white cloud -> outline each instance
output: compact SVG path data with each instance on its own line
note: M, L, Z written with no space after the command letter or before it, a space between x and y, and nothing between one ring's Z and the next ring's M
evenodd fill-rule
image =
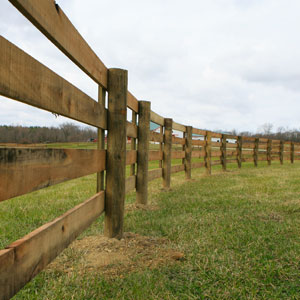
M129 69L129 88L137 98L151 101L153 110L166 117L172 117L175 121L201 128L220 129L256 130L263 123L273 123L275 128L279 126L300 127L297 114L300 106L299 98L300 94L300 41L298 31L300 24L298 13L300 9L300 2L296 0L217 0L207 1L189 0L184 3L178 0L153 1L123 0L110 1L82 0L65 1L59 0L59 4L76 27L107 66ZM0 33L93 97L97 96L97 85L79 70L14 8L6 0L0 13ZM15 110L18 115L17 119L24 123L55 124L47 112L42 118L31 110L29 115L38 117L28 119L28 114L21 114L21 110ZM0 117L2 123L10 123L11 110L7 100L0 99Z

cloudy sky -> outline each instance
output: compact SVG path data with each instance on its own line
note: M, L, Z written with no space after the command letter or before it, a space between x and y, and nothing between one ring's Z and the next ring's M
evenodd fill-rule
M57 2L106 66L123 68L129 70L129 89L138 99L151 101L152 110L165 117L169 117L178 122L200 128L229 130L233 129L255 131L264 123L273 123L275 128L281 126L300 129L300 0L150 0L59 0ZM71 62L54 46L6 0L1 0L0 21L0 34L96 99L98 86ZM0 124L55 126L67 120L63 117L55 118L50 112L44 112L12 100L0 97Z

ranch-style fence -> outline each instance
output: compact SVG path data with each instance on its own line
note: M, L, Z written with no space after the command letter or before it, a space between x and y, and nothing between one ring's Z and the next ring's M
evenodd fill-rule
M0 252L0 300L9 299L44 268L84 230L103 213L105 213L104 231L106 236L121 238L123 233L124 204L125 194L136 189L136 203L147 204L148 182L157 178L162 178L164 189L170 188L171 174L184 171L187 179L191 179L191 169L205 167L207 174L211 174L211 167L220 164L225 171L227 163L236 163L240 169L243 162L253 162L256 167L259 161L266 161L270 165L273 160L279 160L281 164L287 159L292 163L300 157L300 143L286 142L278 140L228 135L194 128L176 123L172 119L162 117L151 110L150 102L137 100L127 89L127 71L119 69L108 69L89 46L56 3L52 0L8 0L70 59L99 85L99 97L96 101L1 36L0 41L0 95L94 126L98 129L98 150L64 149L9 148L0 148L0 201L2 201L62 182L91 174L97 173L97 194L75 207L53 221L48 223L9 245ZM159 168L148 171L148 161L159 161ZM150 120L160 126L159 132L150 131ZM149 150L149 141L158 144L159 150ZM131 137L131 150L126 150L126 138ZM132 122L127 122L127 113L128 107L132 112ZM130 165L130 176L126 178L125 173L126 165ZM182 132L182 138L172 135L173 130ZM172 165L172 159L181 159L182 164ZM107 151L105 147L105 130L107 134ZM108 94L107 108L105 101Z

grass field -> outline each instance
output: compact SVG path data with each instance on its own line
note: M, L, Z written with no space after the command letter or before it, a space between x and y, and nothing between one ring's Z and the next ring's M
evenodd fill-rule
M161 254L167 248L184 254L184 260L174 261L166 259L156 266L140 265L138 261L144 261L143 250L133 258L139 267L112 275L106 276L100 271L82 267L81 253L73 247L66 249L54 265L49 267L21 290L14 299L300 299L300 163L286 163L282 166L274 162L270 168L263 162L255 169L251 163L245 163L241 170L229 165L227 172L222 172L220 167L213 167L212 177L205 176L203 168L192 172L193 181L185 181L183 172L175 174L172 178L172 191L161 191L161 180L156 180L150 183L150 206L156 209L134 209L129 205L135 201L135 193L128 194L126 202L125 231L152 238L162 238L165 242L157 245L153 255ZM95 193L95 175L91 175L0 203L0 247L3 247L48 221L58 216ZM79 238L83 241L103 233L103 217L101 217ZM68 265L68 271L64 270Z

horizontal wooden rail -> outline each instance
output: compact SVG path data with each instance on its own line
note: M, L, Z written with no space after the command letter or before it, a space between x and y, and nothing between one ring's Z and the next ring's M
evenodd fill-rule
M156 113L152 111L150 113L150 120L155 123L159 125L164 126L164 118L159 115Z
M161 143L163 142L163 135L162 133L150 132L150 141Z
M43 65L10 42L0 36L0 95L64 116L84 123L104 129L107 129L107 112L102 106L80 90L64 79Z
M205 136L207 132L206 130L196 129L198 128L192 128L192 134L200 135L201 136Z
M135 189L136 187L136 175L132 175L132 176L127 177L125 181L125 193L127 193Z
M127 122L126 133L127 136L133 138L137 138L137 134L138 130L137 125L134 124L130 122Z
M150 150L148 155L148 159L149 161L162 160L163 158L163 153L162 151L154 150Z
M185 158L185 151L172 151L171 154L171 158L174 159L180 159Z
M79 33L64 13L62 9L53 1L45 0L32 0L28 1L24 0L8 0L31 22L53 43L82 70L89 76L103 87L107 88L107 69L103 62L98 57Z
M127 97L127 106L135 112L138 113L138 101L128 90Z
M185 132L186 132L186 126L175 122L173 120L172 127L173 129L178 131Z
M127 150L126 153L126 165L131 165L137 162L137 151L135 150Z
M172 136L172 144L179 144L184 145L185 143L185 139L177 137Z
M105 170L106 159L106 150L100 150L66 149L21 149L17 148L3 149L0 148L0 201L28 193L32 191L36 190L62 182Z
M206 152L205 152L204 148L203 150L193 150L192 153L192 158L197 158L204 157Z
M57 219L44 225L8 246L6 250L0 250L0 294L2 300L9 299L23 287L28 282L44 269L53 259L87 228L104 212L104 192L102 191L89 199L73 208Z
M205 165L205 163L203 162L196 162L191 164L192 168L192 169L204 167Z
M202 140L192 140L192 145L199 146L205 146L206 145L206 141Z
M175 166L171 166L171 173L176 173L182 171L184 171L184 165L173 165Z
M158 168L160 169L156 169L150 170L148 172L148 181L151 181L155 179L163 177L162 176L163 172L162 168Z

